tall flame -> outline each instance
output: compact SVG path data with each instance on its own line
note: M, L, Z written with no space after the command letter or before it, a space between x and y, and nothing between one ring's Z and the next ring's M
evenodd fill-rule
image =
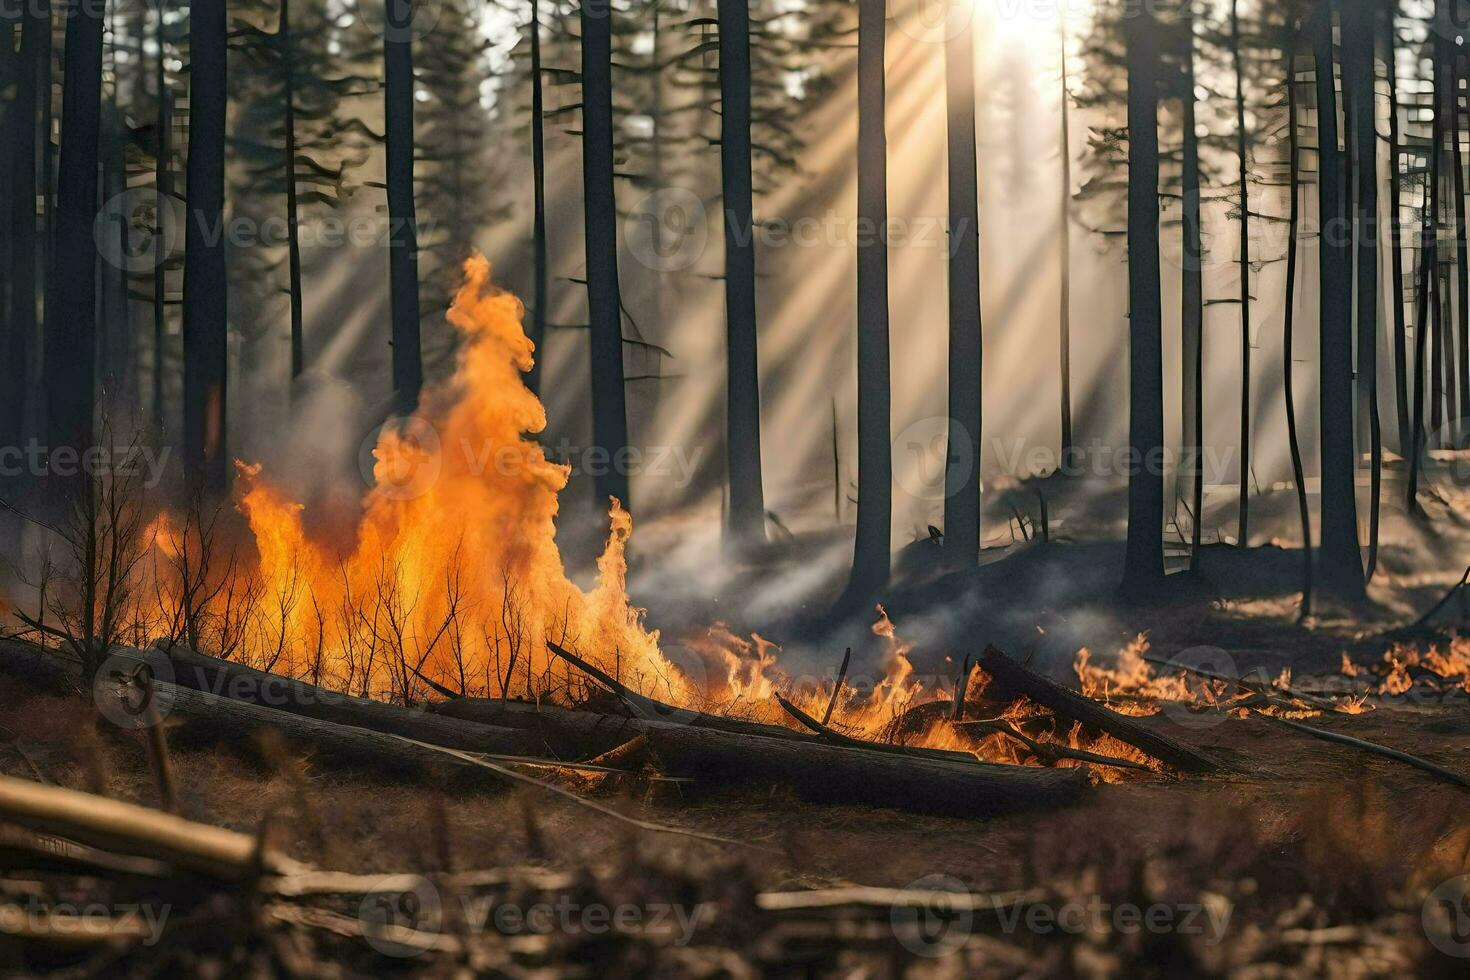
M253 466L240 466L244 489L239 502L255 539L261 592L283 615L290 650L323 651L338 681L366 690L402 694L417 686L414 675L443 678L485 695L547 696L566 671L552 664L543 640L558 639L636 688L683 694L684 680L659 653L657 630L648 629L626 593L625 549L633 521L617 500L611 500L611 528L594 589L585 593L568 579L555 538L558 494L568 482L569 468L548 460L531 436L546 427L545 409L521 377L532 365L534 347L522 329L523 306L514 296L490 285L490 263L478 255L465 262L465 279L447 315L464 340L456 371L444 388L427 392L416 418L383 429L374 451L373 480L351 550L340 555L308 535L301 507Z

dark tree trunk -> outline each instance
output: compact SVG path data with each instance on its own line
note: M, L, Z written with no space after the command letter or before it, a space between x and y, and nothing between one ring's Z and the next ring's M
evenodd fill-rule
M288 237L288 271L289 275L291 375L293 394L294 383L304 370L304 325L298 195L296 183L295 70L295 49L290 23L290 0L280 0L278 32L285 72L283 97L284 121L284 171Z
M609 460L621 459L628 441L622 348L617 247L617 217L614 182L614 152L611 67L611 12L608 0L583 0L581 8L583 100L583 160L587 286L589 312L594 443ZM629 481L625 466L609 465L594 473L595 491L601 504L613 496L629 507Z
M1294 375L1293 342L1300 204L1299 137L1297 113L1296 48L1294 44L1287 56L1286 86L1288 103L1289 175L1290 202L1289 206L1283 336L1283 387L1289 448L1302 532L1303 564L1301 618L1310 614L1313 583L1313 561L1309 503L1306 487L1305 470L1301 453L1294 396Z
M544 104L540 39L539 0L531 0L530 22L531 122L533 196L533 299L530 338L535 346L534 364L526 377L527 386L534 392L540 394L540 380L544 364L548 293L548 270L545 192L544 121Z
M1467 251L1467 222L1466 191L1459 91L1465 63L1461 56L1455 59L1451 123L1454 204L1455 208L1457 314L1454 334L1457 353L1457 402L1453 408L1455 423L1452 434L1455 449L1465 446L1467 416L1470 412L1470 255Z
M1238 227L1240 324L1241 328L1241 371L1239 448L1240 460L1237 545L1244 548L1249 546L1249 496L1251 469L1251 325L1249 212L1249 171L1244 86L1238 0L1232 0L1230 11L1231 39L1235 89L1236 135L1236 154L1239 173L1238 191L1240 214Z
M1353 362L1351 310L1352 260L1345 232L1348 208L1343 159L1337 143L1338 120L1333 65L1332 3L1322 3L1313 32L1319 127L1319 208L1322 233L1320 289L1320 416L1321 520L1322 530L1319 579L1325 590L1342 599L1355 600L1363 595L1362 559L1359 550L1356 515L1353 414Z
M981 394L982 341L979 270L978 203L975 119L974 43L971 19L966 19L963 28L945 42L949 256L948 299L948 383L949 427L945 479L943 554L946 566L963 569L977 564L981 529L980 484L982 407Z
M1407 328L1403 293L1404 287L1403 246L1401 235L1400 141L1398 108L1396 15L1398 3L1392 3L1386 12L1385 60L1387 67L1389 102L1388 124L1390 163L1389 198L1391 241L1391 267L1393 286L1392 300L1395 397L1400 455L1407 457L1412 450L1413 441L1408 392L1408 357Z
M385 0L384 60L385 138L386 176L389 230L392 360L392 378L396 413L406 417L416 410L423 379L420 327L417 230L414 197L414 91L412 47L413 17L412 0Z
M890 356L887 242L887 185L885 113L885 0L859 0L858 77L857 215L860 225L872 231L857 243L858 497L853 567L847 593L854 603L866 598L886 583L890 568L891 507Z
M172 152L173 98L168 84L166 64L166 33L164 25L165 1L161 0L158 5L155 38L157 49L154 69L157 102L155 172L155 202L157 219L160 223L173 195ZM162 446L167 431L164 378L165 374L168 317L167 306L167 273L168 247L161 226L153 230L153 359L151 399L152 419L156 438Z
M49 281L53 296L48 308L44 358L49 446L53 455L62 447L83 451L93 443L96 354L96 292L98 253L92 231L98 210L98 173L100 137L103 34L103 10L101 4L77 4L69 8L65 41L63 102L53 265ZM58 475L52 482L56 490L72 494L81 492L85 481Z
M721 106L721 171L724 213L728 399L727 404L727 462L730 494L729 527L734 541L743 543L764 541L765 525L762 476L752 191L750 38L748 0L718 0Z
M1435 32L1433 44L1434 111L1427 183L1427 209L1421 225L1421 264L1416 317L1411 450L1409 457L1406 509L1415 516L1422 513L1418 503L1418 484L1425 443L1425 393L1428 334L1434 332L1439 345L1440 302L1438 276L1438 239L1440 163L1442 153L1445 92L1448 83L1444 72L1445 46L1440 33ZM1433 410L1438 412L1439 374L1436 366L1429 369ZM1436 4L1436 17L1441 16Z
M1345 67L1354 151L1354 168L1357 189L1354 239L1356 243L1356 301L1358 402L1368 427L1370 454L1370 503L1368 553L1365 579L1371 580L1377 561L1382 464L1381 422L1378 405L1377 352L1379 310L1378 227L1378 185L1373 10L1365 3L1350 3L1345 9Z
M1181 294L1183 435L1190 458L1191 572L1199 572L1203 519L1203 253L1201 235L1199 151L1196 130L1196 110L1193 6L1186 7L1182 92L1182 203L1183 273Z
M226 104L227 27L224 3L204 3L192 8L190 19L189 145L186 172L188 205L183 303L185 467L190 480L214 493L224 493L229 481L228 460L225 443L227 363L228 359L226 247L223 222Z
M20 37L14 82L15 94L6 116L12 184L5 202L9 205L7 231L10 247L8 329L4 347L6 367L0 401L0 438L6 446L24 446L28 434L27 395L32 389L33 354L37 330L37 103L37 62L45 48L40 35L50 32L50 21L31 5L24 5L19 25ZM17 491L23 488L23 475L10 487Z
M132 418L132 352L133 342L129 293L129 271L125 260L114 263L104 261L101 266L101 321L99 333L99 379L103 412L116 418ZM103 106L101 158L102 195L106 202L123 199L128 190L126 153L127 123L117 104L115 93ZM105 224L106 233L113 236L120 256L127 256L129 230L122 222Z
M1164 575L1162 531L1164 500L1161 455L1164 441L1161 285L1159 252L1158 149L1157 123L1158 91L1154 73L1157 47L1151 15L1133 16L1125 25L1127 50L1128 189L1127 222L1129 298L1129 445L1128 528L1122 591L1131 598L1145 598L1162 586Z

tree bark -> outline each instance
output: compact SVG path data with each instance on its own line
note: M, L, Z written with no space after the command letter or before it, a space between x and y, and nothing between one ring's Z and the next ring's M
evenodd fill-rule
M412 47L413 21L413 0L385 0L384 62L385 66L384 94L386 183L389 225L389 252L392 370L395 412L405 418L416 410L423 381L418 272L418 251L414 183L414 88Z
M1355 240L1357 245L1356 272L1357 376L1358 402L1368 427L1370 454L1370 503L1367 569L1364 579L1371 579L1377 562L1382 465L1381 421L1378 406L1377 351L1379 309L1378 224L1378 182L1373 10L1365 3L1350 3L1345 9L1346 88L1352 122L1350 129L1355 143L1353 173L1356 178Z
M1182 201L1183 269L1181 312L1183 363L1181 369L1184 438L1190 455L1191 527L1190 571L1198 574L1201 554L1203 519L1203 255L1201 236L1199 152L1196 131L1196 114L1194 36L1194 16L1192 2L1186 5L1185 24L1186 29L1182 102Z
M37 128L38 62L42 53L41 34L50 30L49 18L28 4L23 6L18 26L20 35L14 78L14 98L6 112L12 185L7 195L10 249L8 328L4 349L7 364L0 403L0 438L6 446L24 446L28 436L27 393L32 390L33 353L38 323L37 310ZM24 487L24 476L11 481L12 492Z
M945 42L949 256L948 299L948 385L949 427L945 477L943 559L948 568L965 569L978 562L981 530L980 474L982 454L982 352L977 161L975 126L975 84L973 18L965 17L962 28Z
M697 779L699 785L748 787L752 784L787 785L811 802L879 806L917 812L981 816L1024 809L1052 807L1071 802L1085 792L1086 775L1074 769L1054 769L926 759L824 743L813 737L775 738L707 727L641 719L621 718L520 703L464 698L442 704L437 709L453 717L504 723L510 711L529 718L549 744L606 750L643 736L655 761L667 775Z
M541 50L541 26L539 20L540 0L531 0L529 32L530 38L532 175L533 181L533 301L530 338L534 345L534 363L526 378L526 385L535 393L540 394L540 383L544 364L548 293L548 268L545 193L544 110Z
M1293 345L1300 204L1299 133L1297 112L1296 49L1295 43L1288 52L1286 75L1289 153L1289 195L1288 241L1283 330L1283 387L1289 448L1302 532L1303 564L1302 601L1299 614L1302 618L1310 614L1313 585L1313 555L1309 505L1304 466L1300 446L1294 392L1294 374Z
M1322 543L1319 555L1319 580L1323 588L1342 600L1357 600L1363 596L1363 579L1356 518L1353 412L1353 361L1351 313L1352 265L1346 237L1347 205L1342 154L1338 147L1338 118L1333 66L1332 6L1329 0L1320 7L1313 33L1319 128L1319 208L1322 233L1320 292L1321 341L1320 346L1320 442Z
M594 444L611 460L621 459L629 443L622 353L621 308L617 251L617 216L614 181L614 151L611 64L611 9L609 0L582 0L583 160L587 286L589 310ZM601 506L613 496L629 507L629 475L624 467L610 464L594 475L595 492Z
M1127 223L1129 298L1129 419L1130 469L1128 485L1128 528L1122 591L1131 598L1146 598L1163 584L1162 526L1164 503L1161 457L1164 435L1162 372L1162 317L1160 293L1157 108L1158 94L1154 68L1157 47L1151 15L1142 14L1127 21L1128 218Z
M44 354L48 442L52 454L64 446L83 452L93 444L97 330L96 315L97 248L92 233L97 213L103 35L103 10L101 4L80 4L70 7L65 39L63 101L53 264L47 283L50 288ZM85 480L55 476L49 481L54 490L70 497L83 491Z
M1249 496L1251 469L1251 359L1249 201L1249 165L1239 11L1239 0L1232 0L1230 11L1231 41L1235 88L1236 134L1236 154L1239 173L1238 189L1240 213L1238 226L1240 327L1241 331L1241 379L1239 444L1240 460L1237 545L1244 548L1249 546Z
M291 376L293 389L304 368L304 321L298 198L296 181L295 74L295 46L290 24L290 0L280 0L278 35L285 72L283 97L284 121L284 171L288 237L288 271L289 277Z
M191 482L213 494L224 495L229 483L229 458L226 446L226 394L228 355L228 296L225 230L223 221L227 97L227 24L223 1L200 3L190 14L189 142L187 160L187 212L183 297L185 470Z
M892 454L890 423L890 354L887 240L887 183L885 119L885 82L886 0L859 0L858 75L858 148L857 152L858 220L865 233L857 242L858 498L853 565L844 605L856 608L886 584L890 569Z
M765 541L765 515L761 461L761 431L758 365L751 145L752 86L748 0L718 0L721 107L721 171L724 217L726 314L727 322L727 462L729 485L729 532L738 545Z
M162 447L167 431L164 378L168 320L167 301L167 276L168 244L161 225L165 208L172 202L173 186L171 166L172 154L173 98L168 84L166 62L167 55L166 34L164 23L164 1L160 0L156 14L155 37L156 50L154 70L157 106L155 119L156 143L154 177L155 206L159 225L153 232L153 358L151 384L151 412L155 438Z
M1218 771L1223 764L1208 755L1153 730L1141 723L1064 687L1024 666L991 645L977 659L978 666L991 676L991 685L985 688L986 697L1008 702L1022 695L1059 716L1079 723L1088 728L1108 733L1180 771L1194 773Z
M1074 442L1072 415L1070 330L1071 284L1070 252L1071 206L1070 103L1068 57L1067 11L1064 6L1057 9L1058 49L1060 72L1060 139L1061 200L1058 250L1060 283L1059 298L1060 450L1063 464L1073 464ZM1186 130L1186 141L1193 137Z

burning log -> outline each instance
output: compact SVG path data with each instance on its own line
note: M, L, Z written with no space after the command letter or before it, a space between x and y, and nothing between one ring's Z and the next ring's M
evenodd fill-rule
M523 723L533 727L551 743L571 746L580 743L591 753L604 752L642 735L651 759L668 775L695 779L704 786L786 785L811 802L879 806L918 812L974 816L1066 804L1082 796L1088 785L1085 772L900 755L828 743L796 733L780 738L729 731L697 724L684 725L655 719L621 718L559 708L463 697L438 708L451 716L501 724Z
M1268 697L1278 695L1293 699L1318 710L1333 710L1336 706L1333 700L1290 688L1275 689L1265 677L1258 681L1242 677L1234 677L1222 674L1197 666L1173 662L1143 655L1143 660L1156 666L1187 671L1203 678L1230 684L1243 691Z
M834 744L924 758L935 758L961 762L977 761L973 753L951 750L933 749L880 742L867 741L849 736L835 730L813 718L778 693L775 698L784 710L823 740Z
M742 734L781 738L804 738L800 733L783 727L721 716L670 705L632 690L597 667L553 642L547 641L547 650L583 672L616 695L625 703L634 717L645 719L670 721Z
M1105 732L1182 772L1199 773L1218 771L1224 767L1221 762L1193 748L1143 726L1134 720L1064 687L1020 664L993 646L987 646L976 662L993 680L987 692L988 697L997 687L1006 697L1024 696L1057 715L1079 723L1088 728Z
M1022 744L1039 759L1054 766L1062 758L1119 768L1127 768L1146 772L1151 771L1148 765L1133 761L1091 752L1052 742L1045 742L1032 738L1001 719L982 719L954 722L957 727L996 732L1003 734Z

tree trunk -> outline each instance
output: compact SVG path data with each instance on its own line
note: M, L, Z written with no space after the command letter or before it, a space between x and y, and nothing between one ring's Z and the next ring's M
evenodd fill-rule
M1365 3L1350 3L1345 9L1346 86L1352 123L1350 128L1355 146L1353 171L1357 186L1354 240L1357 244L1356 277L1357 372L1358 402L1368 426L1370 453L1370 501L1368 553L1366 579L1371 579L1377 563L1382 464L1381 421L1378 406L1377 355L1379 307L1378 226L1378 184L1373 12Z
M530 23L531 121L533 196L533 301L530 336L535 348L533 365L526 377L526 384L535 393L540 394L540 381L544 365L548 293L548 268L545 192L544 107L539 14L540 0L531 0Z
M1232 53L1235 88L1236 134L1236 154L1239 173L1238 189L1240 213L1238 226L1240 323L1241 327L1241 375L1239 452L1240 460L1237 545L1242 548L1249 547L1249 496L1251 469L1251 342L1250 309L1249 174L1244 87L1238 0L1232 0L1230 11Z
M1127 221L1129 300L1129 439L1128 528L1122 591L1131 598L1145 598L1162 586L1164 576L1162 528L1164 502L1161 457L1164 435L1162 372L1162 317L1160 291L1157 106L1158 94L1154 70L1157 47L1151 15L1132 17L1125 26L1127 50L1128 192Z
M885 119L885 0L860 0L858 50L858 145L857 149L858 215L859 225L872 231L857 242L858 498L853 567L847 593L853 605L868 598L886 583L890 569L892 454L890 426L890 356L887 242L887 183Z
M615 195L611 63L611 9L608 0L583 0L581 7L583 102L583 159L587 288L589 309L594 443L608 461L620 459L629 443L622 353L621 308L617 253L617 215ZM608 465L593 475L598 502L603 505L613 496L629 507L629 475L624 466Z
M173 190L171 165L172 152L173 98L168 84L166 63L167 51L164 17L165 3L160 0L156 14L155 39L157 50L154 68L156 96L155 209L159 226L153 230L153 363L152 367L151 412L155 438L162 447L167 429L164 384L168 322L167 299L167 277L168 244L161 225L165 208L171 205Z
M99 3L70 6L65 40L63 102L53 264L49 282L52 292L48 306L44 356L49 448L53 453L64 446L83 452L93 444L96 355L96 290L98 253L92 231L98 210L98 178L104 9ZM51 480L53 489L71 496L82 492L84 480L57 476Z
M962 28L945 43L949 254L948 301L948 386L949 426L945 479L943 558L948 568L963 569L977 564L981 530L980 482L982 406L982 348L979 270L978 203L975 120L974 42L971 18L966 17Z
M1299 614L1303 618L1310 614L1313 583L1313 563L1310 515L1304 466L1300 447L1294 393L1293 343L1300 205L1299 136L1297 113L1296 44L1288 51L1286 76L1289 152L1289 206L1283 334L1283 387L1289 448L1302 532L1303 564L1302 601Z
M288 265L290 310L291 314L290 337L292 392L304 368L304 323L298 195L296 182L295 73L295 49L290 23L290 0L280 0L278 32L285 72L283 98L284 120L284 171L288 237Z
M1466 417L1470 412L1470 255L1467 251L1467 217L1464 154L1461 144L1462 131L1460 110L1459 81L1463 77L1464 59L1458 56L1455 61L1451 124L1454 204L1455 208L1457 312L1453 346L1457 349L1457 402L1453 408L1455 423L1451 434L1456 450L1465 446L1466 430Z
M0 438L6 446L24 446L28 437L27 393L32 390L33 351L37 329L37 155L37 62L43 49L40 35L50 30L50 22L30 5L25 5L19 23L20 37L14 82L15 96L7 111L7 141L10 147L10 172L12 183L6 201L9 206L7 237L10 245L8 332L4 344L6 367L0 404ZM17 476L9 488L18 492L26 485L25 476Z
M1427 213L1421 224L1421 266L1416 321L1412 448L1409 459L1406 508L1410 514L1422 515L1418 500L1418 484L1425 443L1425 385L1428 378L1431 386L1432 410L1437 414L1440 378L1437 366L1430 366L1426 375L1426 363L1429 334L1435 333L1436 349L1439 344L1440 302L1438 276L1438 240L1440 164L1442 155L1444 108L1448 83L1444 73L1445 45L1439 29L1433 32L1433 76L1434 106L1427 194ZM1436 3L1435 18L1443 16Z
M227 30L224 3L201 3L190 15L189 143L187 161L187 215L183 307L185 468L191 481L213 493L224 494L229 482L229 459L225 443L228 342L226 247L223 222L227 89Z
M1181 368L1183 421L1183 437L1190 457L1191 523L1190 571L1198 574L1201 550L1203 515L1203 252L1201 237L1199 152L1196 131L1194 18L1192 2L1186 8L1186 30L1182 100L1182 208L1183 270L1181 311L1183 363Z
M1313 35L1319 127L1319 205L1322 247L1320 286L1320 414L1321 521L1320 580L1323 587L1339 598L1353 601L1363 596L1362 560L1359 550L1356 516L1352 381L1353 365L1351 309L1352 263L1345 234L1347 207L1342 155L1337 142L1338 119L1333 66L1332 8L1330 0L1320 7Z
M1403 294L1404 284L1403 251L1401 231L1400 146L1397 75L1396 2L1390 5L1386 13L1386 46L1384 51L1387 68L1389 99L1388 127L1390 160L1389 200L1391 239L1391 267L1393 286L1392 298L1395 399L1400 455L1406 457L1411 453L1413 441L1408 391L1408 355L1407 327Z
M765 514L762 478L752 191L751 124L752 104L748 0L718 0L721 107L721 171L724 214L727 339L727 462L730 494L729 529L735 542L746 543L765 540Z
M416 411L423 380L419 299L417 230L414 197L414 88L412 48L413 0L385 0L384 60L385 64L384 94L386 181L389 226L392 368L395 410L403 418Z

